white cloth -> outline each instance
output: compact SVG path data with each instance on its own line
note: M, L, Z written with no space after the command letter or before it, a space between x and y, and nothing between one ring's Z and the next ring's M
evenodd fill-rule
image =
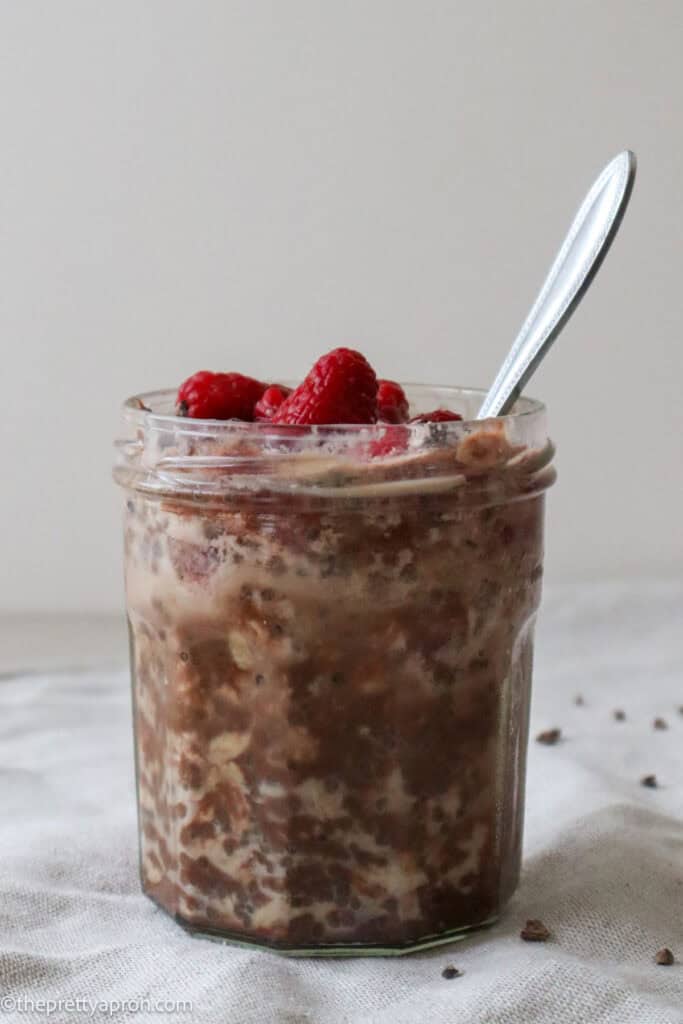
M299 960L192 938L141 894L138 883L129 690L125 671L68 672L0 679L0 806L3 810L0 864L0 1021L163 1020L152 1003L190 1000L193 1009L169 1014L170 1019L208 1024L534 1024L681 1024L683 1020L683 761L683 678L681 652L683 587L672 583L631 587L564 588L547 593L539 622L528 780L525 854L522 885L500 923L457 944L424 954L391 959ZM554 935L546 945L520 941L520 926L530 917L542 918ZM55 1010L48 1019L39 1000L90 1000L96 1011ZM538 730L560 726L564 739L552 748L533 741ZM672 968L654 964L654 954L662 945L671 947L679 960ZM642 788L640 776L655 772L661 788ZM463 975L446 981L440 972L452 963ZM656 715L667 719L668 730L653 729ZM614 721L614 708L624 709L626 721ZM580 692L586 705L573 704Z

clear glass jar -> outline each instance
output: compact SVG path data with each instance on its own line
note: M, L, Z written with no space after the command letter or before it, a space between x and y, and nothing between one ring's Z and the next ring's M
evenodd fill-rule
M519 874L534 620L541 589L544 492L554 478L543 406L522 398L512 415L483 422L471 421L483 395L475 390L407 387L416 411L446 404L464 413L464 422L383 427L304 428L175 418L171 391L128 400L115 475L125 491L125 567L133 688L142 888L191 931L298 954L392 953L428 947L495 920L516 886Z

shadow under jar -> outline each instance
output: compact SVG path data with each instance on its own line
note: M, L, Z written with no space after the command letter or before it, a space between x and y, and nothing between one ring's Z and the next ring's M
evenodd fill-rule
M463 412L465 421L404 426L292 427L175 418L171 391L129 400L124 407L126 438L119 442L115 477L125 490L125 569L132 670L142 889L189 930L297 954L391 953L426 948L496 919L515 887L519 873L534 620L541 588L544 492L554 479L542 405L521 398L512 415L482 422L470 421L482 398L480 391L415 387L406 389L416 411L446 404Z

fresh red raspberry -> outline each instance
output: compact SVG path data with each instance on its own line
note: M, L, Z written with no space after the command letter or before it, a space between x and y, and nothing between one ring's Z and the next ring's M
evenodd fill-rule
M271 420L276 412L285 400L291 393L292 389L281 385L272 385L267 388L254 407L254 419L258 421L267 420Z
M412 418L409 422L414 424L423 423L438 423L442 422L459 421L463 419L460 414L441 408Z
M199 371L187 379L179 389L176 402L176 414L187 417L225 420L234 418L249 421L253 419L254 407L268 386L256 380L237 373L215 373L208 371Z
M378 419L383 422L396 424L407 422L409 418L409 404L403 388L397 383L389 380L378 380L377 403Z
M409 432L408 428L401 424L390 424L385 427L380 437L373 440L370 444L370 455L373 457L397 456L405 452L409 438Z
M376 406L377 382L373 369L361 354L348 348L337 348L319 359L304 380L277 410L272 422L279 424L335 424L374 423L377 417Z

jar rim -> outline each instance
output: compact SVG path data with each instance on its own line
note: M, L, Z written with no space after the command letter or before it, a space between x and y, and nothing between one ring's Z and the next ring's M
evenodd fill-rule
M268 421L251 421L180 417L173 412L177 388L165 388L130 396L123 404L124 419L133 426L144 427L171 428L192 434L231 434L236 436L254 432L259 436L285 429L290 437L320 436L330 432L352 437L356 434L383 433L390 424L383 422L374 423L309 425L296 424L279 427ZM511 411L503 416L491 417L481 420L472 415L464 415L461 420L440 422L439 427L444 437L477 428L487 423L508 424L546 414L546 408L543 402L530 396L522 395L516 401ZM424 405L427 397L440 398L446 408L466 400L478 409L487 393L486 389L452 385L444 386L404 382L400 383L412 402ZM409 431L424 430L425 423L403 423L402 428ZM296 382L282 381L287 386L295 386Z
M451 408L465 417L460 420L398 424L291 425L235 420L194 419L175 415L176 389L163 389L131 397L124 403L125 436L116 442L117 458L114 474L119 484L152 493L190 497L194 500L239 498L250 501L291 499L294 494L319 499L413 497L457 489L467 493L459 503L508 500L511 492L527 495L549 486L554 448L547 434L545 406L536 399L520 396L510 414L479 420L475 418L486 392L481 389L406 384L405 389L414 413L420 415L439 407Z

